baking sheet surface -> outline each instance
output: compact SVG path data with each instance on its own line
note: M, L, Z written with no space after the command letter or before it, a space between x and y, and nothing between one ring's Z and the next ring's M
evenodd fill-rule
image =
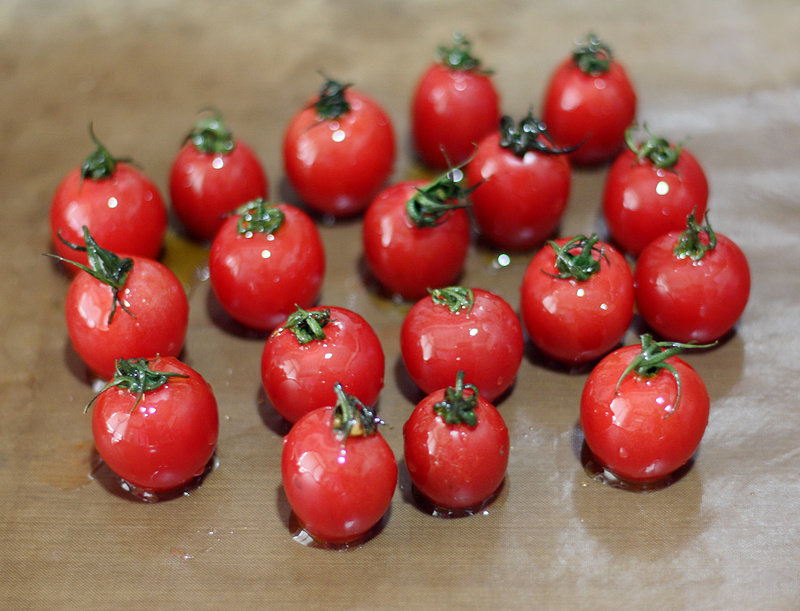
M69 3L12 1L0 5L1 146L0 151L2 286L0 297L2 420L0 427L1 608L218 607L249 608L502 608L507 607L791 609L800 601L800 411L798 407L800 227L800 59L795 38L800 6L792 1L631 3L354 1ZM275 198L296 201L283 176L280 142L289 119L320 86L319 70L353 83L385 105L399 137L395 181L418 173L409 145L409 101L415 81L455 29L467 33L486 66L493 68L505 112L518 118L539 102L551 70L590 29L610 42L638 89L640 120L691 149L709 174L714 229L735 239L749 257L753 282L750 303L734 334L714 350L684 356L706 380L712 402L709 426L693 466L672 486L646 494L619 490L593 480L582 464L577 402L587 373L550 367L529 350L512 392L498 404L512 434L508 476L499 497L479 515L447 520L426 515L413 503L402 461L400 483L382 530L358 549L340 552L304 546L292 539L290 511L280 484L281 435L287 430L260 390L259 361L264 337L234 332L225 322L203 276L204 253L171 234L164 259L188 283L191 312L185 359L213 385L222 416L216 468L199 488L175 500L150 505L126 498L93 450L89 418L81 413L94 388L69 345L62 313L68 279L41 254L50 249L47 217L50 199L60 179L89 153L88 122L113 152L134 157L165 194L168 169L182 137L206 104L220 107L233 131L256 150L270 177ZM372 293L362 277L360 220L319 224L329 257L321 302L357 310L376 328L386 353L386 385L379 403L385 437L401 459L403 423L419 396L407 379L399 354L399 329L408 306ZM497 263L500 252L473 243L461 283L495 290L517 308L519 283L531 253L511 253L508 266ZM603 231L599 207L606 167L574 170L571 199L559 233Z

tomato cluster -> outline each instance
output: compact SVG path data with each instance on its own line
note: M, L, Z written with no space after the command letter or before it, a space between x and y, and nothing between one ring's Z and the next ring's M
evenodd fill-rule
M483 68L460 33L418 80L410 109L413 150L432 177L391 182L396 154L395 130L387 112L366 93L326 77L319 93L290 120L281 142L285 174L300 203L269 201L269 180L255 153L227 129L219 111L197 122L178 151L169 173L170 200L180 232L208 247L208 276L215 300L229 318L263 338L261 380L267 400L287 424L280 467L286 497L304 531L317 541L348 546L377 531L389 508L399 479L396 455L381 434L376 405L384 385L385 357L379 336L365 317L339 305L319 303L327 264L317 221L363 215L361 231L367 286L407 308L398 340L404 369L420 394L403 427L403 458L415 493L436 512L463 516L490 502L503 486L511 447L509 429L495 402L512 393L528 341L534 365L540 358L575 374L590 368L580 402L580 422L588 449L611 477L646 487L664 480L692 460L708 421L709 397L701 378L678 354L689 347L709 348L731 331L746 306L751 283L746 258L732 240L712 230L707 217L708 182L699 163L686 149L637 126L635 89L609 47L592 34L556 69L546 87L542 120L530 112L518 121L500 114L501 102L490 71ZM50 209L54 257L77 269L65 301L68 337L89 372L109 381L91 402L96 450L126 488L151 501L198 484L211 466L218 435L217 404L209 384L181 358L188 324L188 298L174 274L159 261L167 224L166 206L153 183L129 160L114 158L91 132L96 149L57 189ZM519 287L519 312L490 288L459 285L475 234L490 248L531 254ZM569 199L573 167L609 163L600 209L607 234L557 235ZM620 347L637 311L649 329L636 345Z

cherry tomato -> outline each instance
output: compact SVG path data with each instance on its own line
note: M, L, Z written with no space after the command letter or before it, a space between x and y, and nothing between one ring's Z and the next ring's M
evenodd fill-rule
M314 210L338 217L350 216L362 212L387 181L393 170L396 154L394 130L389 117L379 104L365 94L332 80L327 80L318 98L297 114L289 123L283 140L283 158L287 177L303 201Z
M609 169L606 179L602 203L603 215L612 240L623 250L637 256L647 244L665 232L684 229L686 216L694 210L697 220L702 219L706 209L709 192L708 182L701 166L688 150L647 132L647 140L639 143L634 142L633 127L627 133L628 148L620 154Z
M588 238L582 235L552 241L534 256L525 272L521 288L521 310L522 318L531 340L541 351L557 361L572 365L582 364L596 359L610 351L622 340L633 316L634 294L633 276L624 257L610 245L602 243L594 234Z
M114 377L93 400L92 429L97 452L110 469L125 482L126 487L134 486L139 493L156 494L174 490L187 485L198 483L214 453L218 436L218 415L216 399L210 386L195 370L173 357L162 356L149 359L120 360L117 364Z
M447 287L430 291L431 295L418 301L407 314L401 327L401 353L406 368L412 380L427 394L448 386L459 371L463 371L467 378L487 401L493 401L513 384L523 356L524 342L521 324L516 314L509 304L496 294L477 288Z
M454 386L432 392L418 404L403 427L405 463L414 486L436 506L450 510L475 510L491 498L503 482L508 464L510 446L508 429L498 410L478 393L478 389L473 384L464 384L464 372L458 372Z
M334 385L339 383L347 393L357 396L370 406L377 401L384 382L385 357L380 341L369 323L357 313L341 307L330 306L305 309L299 308L267 339L262 353L261 368L262 381L267 397L277 412L292 424L306 413L316 408L334 404L336 399Z
M167 267L155 260L136 256L122 257L100 247L84 226L82 242L87 246L72 244L67 246L74 250L88 254L89 267L75 262L79 269L68 288L65 304L66 323L70 340L76 352L92 372L102 378L109 378L114 374L116 359L146 357L158 354L165 356L177 356L183 347L188 325L188 300L180 281Z
M466 169L467 182L474 190L471 195L473 215L481 234L495 247L517 250L529 249L540 244L556 230L567 205L571 183L571 168L566 155L567 150L554 147L543 124L530 113L516 126L510 116L503 117L499 129L484 138Z
M100 246L111 251L156 259L161 253L167 226L167 210L158 188L144 173L125 159L116 159L96 138L90 126L90 134L97 148L81 166L70 171L58 186L51 202L50 215L51 236L55 253L66 259L72 258L85 266L88 262L84 252L75 252L66 243L83 244L83 226L87 227ZM68 265L68 271L76 269Z
M624 68L613 56L611 49L594 35L590 35L587 40L578 44L572 55L561 63L551 76L545 92L543 107L543 119L554 139L561 147L577 147L569 156L575 164L599 164L612 160L623 146L625 129L635 120L637 101L635 92Z
M422 75L414 91L411 110L412 118L412 134L416 150L422 162L429 167L441 170L466 162L473 153L476 145L484 136L496 128L500 115L500 103L498 94L491 79L491 72L481 68L480 61L471 55L471 44L462 34L454 34L454 46L438 48L438 61L430 66Z
M324 543L339 544L351 543L366 536L381 519L389 508L397 482L397 463L389 445L377 430L379 421L372 410L337 386L336 393L338 398L335 406L319 407L299 419L285 437L282 458L282 481L287 498L297 518L307 532L316 540Z
M172 209L191 237L200 240L211 240L224 220L223 216L247 202L257 198L268 198L268 180L260 162L255 154L243 141L235 139L223 122L220 114L213 117L201 119L187 136L171 167L169 181Z
M272 331L297 307L311 307L319 293L325 272L325 253L317 227L309 216L298 208L282 203L271 205L258 198L237 209L236 214L228 217L213 239L209 256L209 272L212 288L222 308L234 319L246 326L263 331Z
M651 242L661 235L673 230L682 230L686 225L686 216L693 211L698 220L703 218L708 202L708 181L702 167L690 152L648 132L646 141L637 143L633 138L633 126L627 133L628 148L621 153L609 168L603 193L603 216L611 238L619 247L636 256Z
M461 177L461 170L455 169L430 183L420 180L405 181L391 186L382 191L370 205L364 217L362 235L366 263L371 272L388 292L407 300L415 300L424 296L429 288L436 288L453 284L462 272L470 242L470 230L468 214L462 209L466 204L466 192L461 189L454 177Z
M629 482L648 483L663 479L687 463L698 448L707 425L709 412L709 397L703 381L691 366L676 356L687 345L656 342L648 335L642 335L641 345L626 346L611 353L598 363L588 377L581 397L580 420L586 443L594 456L617 477Z
M647 324L659 335L666 339L681 342L693 341L706 343L719 339L732 328L745 309L750 294L750 273L747 259L739 247L728 237L714 232L707 220L705 226L701 227L691 212L687 217L687 228L683 232L672 231L651 242L638 257L634 276L638 309Z

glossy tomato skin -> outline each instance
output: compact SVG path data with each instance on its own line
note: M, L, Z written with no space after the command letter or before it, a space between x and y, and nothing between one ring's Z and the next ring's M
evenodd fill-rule
M580 421L587 445L593 454L607 469L625 481L640 483L654 482L666 477L688 462L698 448L707 425L709 412L709 397L704 383L692 367L678 357L671 357L666 361L678 372L681 382L680 400L676 406L678 388L674 376L666 369L661 370L653 377L643 377L633 373L626 376L615 391L616 386L624 370L641 349L637 344L621 348L606 356L593 370L588 377L581 396Z
M404 459L413 483L420 492L437 506L445 509L464 510L477 508L497 491L504 479L509 458L510 443L508 429L498 410L480 395L475 410L477 424L474 428L466 424L447 424L434 410L434 405L445 398L445 389L440 389L425 397L416 407L403 427L404 443Z
M82 178L80 166L69 172L56 189L51 203L50 214L51 236L55 253L62 257L87 265L86 253L76 251L63 243L59 236L74 244L84 245L83 226L87 226L94 238L101 247L116 253L125 253L155 259L161 254L167 226L167 210L158 188L144 173L134 166L124 162L118 162L111 177L99 179ZM71 266L66 266L70 270L78 269Z
M446 305L437 304L429 295L418 301L406 315L401 328L401 355L410 377L425 394L451 385L459 370L464 371L465 378L479 389L480 395L488 401L493 401L513 385L523 356L524 342L521 324L515 312L507 302L493 292L473 288L474 303L470 311L463 309L454 313Z
M730 238L718 233L716 247L706 251L703 257L696 261L689 257L677 257L673 250L680 240L681 231L672 231L651 242L642 252L637 261L634 277L638 310L646 322L657 334L665 339L685 343L693 341L703 344L712 342L724 336L736 323L745 309L750 294L750 272L746 256ZM702 235L703 243L708 244L708 235Z
M349 543L363 537L379 522L389 508L397 482L397 463L389 445L379 433L366 436L351 436L342 442L333 431L333 407L320 407L300 418L285 437L282 456L282 480L287 498L296 516L306 531L318 541L335 544Z
M463 268L470 242L469 217L463 208L449 211L441 224L431 227L417 227L410 219L406 211L406 203L416 192L415 188L424 186L427 182L419 180L396 183L383 190L370 205L364 217L362 232L365 260L372 273L387 291L398 295L405 300L416 300L427 294L427 289L452 285L459 277Z
M300 209L280 202L274 206L282 211L285 217L280 227L272 235L254 231L251 235L237 233L238 214L228 217L213 239L209 255L209 271L212 288L219 303L231 317L247 327L263 331L272 331L298 306L309 308L317 298L323 281L325 269L325 254L320 235L312 219Z
M391 176L396 156L396 145L394 131L390 118L379 104L367 95L348 87L343 94L350 105L349 111L335 119L321 119L311 103L292 118L284 135L283 146L284 167L288 178L303 201L315 211L339 217L351 216L362 212Z
M600 270L586 281L550 277L559 273L555 263L555 253L549 245L543 247L531 260L523 277L521 288L521 313L523 322L533 344L551 358L569 365L577 365L595 360L610 351L623 339L632 319L635 293L632 273L624 257L610 245L599 242L597 246L602 248L605 256L600 258ZM554 241L562 247L570 238L560 238Z
M474 152L477 142L497 127L500 116L500 100L490 75L477 71L455 69L439 64L432 64L422 75L413 94L412 105L412 132L415 148L423 164L434 169L445 169L463 164Z
M92 427L95 445L98 453L111 470L125 481L145 492L164 492L174 490L189 483L204 472L214 453L218 436L218 415L216 399L210 386L198 372L173 357L155 357L149 367L155 371L177 373L187 377L171 377L165 385L155 390L145 392L137 406L137 394L125 389L109 388L100 394L93 404Z
M133 315L127 314L118 303L111 323L108 319L113 301L112 288L80 270L72 280L66 295L65 308L68 333L74 349L92 372L101 378L112 378L117 358L148 358L154 355L177 356L183 348L188 324L188 300L184 289L177 277L164 265L155 260L133 256L133 270L129 273L124 289L119 292L120 298Z
M357 397L367 405L375 405L384 383L385 357L379 338L366 320L354 311L334 306L309 308L308 312L329 310L331 320L324 327L325 339L316 339L306 344L301 344L290 329L277 328L266 341L261 358L261 375L267 398L282 417L292 423L314 409L336 403L336 395L332 387L339 382L346 393Z
M694 209L696 218L701 221L705 213L709 192L708 182L703 170L696 158L686 149L682 149L676 165L669 169L658 169L647 159L639 161L633 151L627 149L621 153L610 167L606 178L602 203L603 216L611 238L621 249L637 256L648 243L666 232L685 228L687 215Z
M267 200L269 192L269 183L265 172L258 158L251 148L241 140L237 140L233 149L227 153L203 153L192 141L187 141L181 148L172 164L169 177L169 185L172 208L190 236L197 240L210 241L224 221L224 216L246 202L260 197Z
M625 130L635 120L637 101L636 94L624 67L615 60L611 60L608 72L595 75L584 73L571 57L559 64L551 76L545 92L542 116L550 133L561 147L579 147L569 155L573 163L583 165L595 165L609 161L615 157L623 146Z
M571 167L566 155L527 151L521 158L500 145L500 133L495 131L484 138L480 143L474 157L466 168L467 183L475 189L470 196L474 218L481 234L495 247L513 250L523 250L530 249L540 244L556 230L566 208L571 188Z

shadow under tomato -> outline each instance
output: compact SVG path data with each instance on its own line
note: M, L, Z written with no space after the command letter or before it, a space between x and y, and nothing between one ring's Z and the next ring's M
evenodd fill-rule
M467 517L486 511L498 498L505 495L508 475L506 475L497 490L477 506L463 509L451 509L438 506L423 494L413 483L404 460L402 458L398 463L398 483L402 498L405 503L412 506L423 514L444 519L451 519Z
M587 362L574 365L561 362L554 359L543 352L528 338L526 338L525 347L525 359L531 364L535 366L555 373L559 373L571 375L585 375L589 373L603 357L602 356ZM621 343L608 351L610 352L621 346Z
M408 372L401 355L398 355L394 363L393 369L396 386L405 399L414 405L418 404L426 395L416 384L411 378Z
M113 472L100 456L93 445L89 455L90 478L96 481L108 492L129 502L151 504L157 502L164 502L188 495L193 490L197 489L204 481L210 472L216 468L217 462L216 451L206 465L203 472L183 485L171 490L155 493L142 491L130 484Z
M644 493L657 491L668 487L682 480L692 468L699 450L681 467L663 478L653 482L641 483L627 481L619 477L605 467L593 454L587 444L579 421L574 424L571 444L573 452L582 465L585 473L594 481L618 489L636 493Z
M392 509L390 505L387 511L377 523L363 535L349 542L341 544L328 543L314 538L304 527L292 509L287 497L283 486L279 484L276 488L276 505L278 514L282 523L293 540L304 546L322 550L343 552L357 549L377 536L383 531L390 518Z
M288 433L292 426L292 424L280 415L275 409L269 400L262 385L259 385L257 392L256 402L259 415L264 425L277 436L282 437Z
M271 331L263 331L249 327L239 322L230 316L224 309L216 297L209 283L208 283L206 299L206 309L210 319L214 325L227 334L244 339L252 339L265 341Z

